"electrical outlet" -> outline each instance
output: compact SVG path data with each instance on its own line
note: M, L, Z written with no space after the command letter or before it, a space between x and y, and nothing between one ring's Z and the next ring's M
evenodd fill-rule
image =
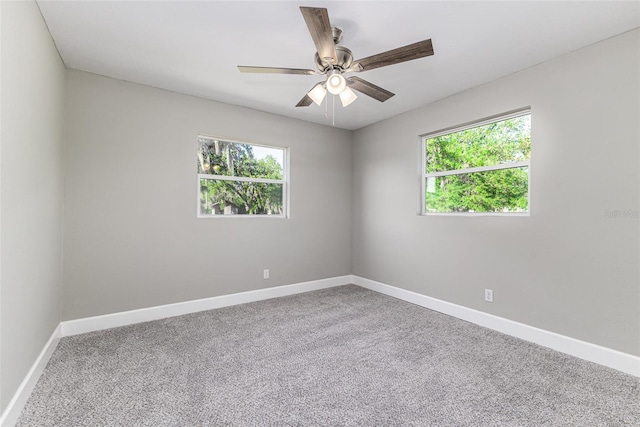
M493 303L493 290L489 289L485 289L485 301Z
M270 275L269 269L264 269L263 272L263 279L269 279Z

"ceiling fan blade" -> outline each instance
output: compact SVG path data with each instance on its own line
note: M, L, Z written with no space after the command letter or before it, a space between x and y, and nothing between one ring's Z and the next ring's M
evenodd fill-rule
M245 73L262 73L285 74L312 75L319 74L319 73L313 70L309 69L282 68L276 67L265 67L243 66L238 66L239 71Z
M303 16L317 50L319 56L322 61L332 64L337 63L337 58L331 25L329 19L328 13L326 8L299 7Z
M398 48L355 61L353 65L358 64L361 69L360 71L365 71L377 68L396 64L432 55L434 54L431 38L418 42Z
M305 94L305 95L296 105L296 107L306 107L310 106L313 102L313 101L309 96Z
M395 95L395 94L358 77L353 76L346 79L348 86L352 89L362 93L371 97L381 102L384 102Z

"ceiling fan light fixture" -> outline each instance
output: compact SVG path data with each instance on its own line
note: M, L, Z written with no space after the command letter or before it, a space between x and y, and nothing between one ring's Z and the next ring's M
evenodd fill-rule
M326 95L327 91L324 87L324 85L321 81L320 83L318 83L309 91L307 95L312 99L314 103L320 106Z
M346 88L339 94L341 102L343 107L346 107L356 100L358 98L354 91L348 87L344 87Z
M335 70L327 77L326 85L327 89L331 94L336 95L340 94L346 87L346 82L345 78L341 75L339 71Z

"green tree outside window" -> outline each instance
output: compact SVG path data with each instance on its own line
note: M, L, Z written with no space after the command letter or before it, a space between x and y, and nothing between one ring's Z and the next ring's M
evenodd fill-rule
M204 137L199 137L197 166L200 179L200 215L232 214L247 215L283 215L284 203L284 149L278 148L255 146L251 144L233 142ZM256 151L260 151L262 155L256 155Z
M520 115L520 116L425 139L426 161L425 180L425 212L528 212L528 197L529 163L531 151L531 114Z

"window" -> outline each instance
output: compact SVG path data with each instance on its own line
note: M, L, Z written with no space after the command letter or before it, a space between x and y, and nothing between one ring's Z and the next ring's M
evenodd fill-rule
M227 216L271 216L282 217L286 215L287 197L287 179L286 158L287 152L286 148L270 147L203 136L198 136L197 166L199 194L198 209L198 217Z
M513 214L529 212L529 169L531 146L531 117L530 110L525 110L467 125L430 134L423 137L423 209L422 214L439 213L498 213Z

